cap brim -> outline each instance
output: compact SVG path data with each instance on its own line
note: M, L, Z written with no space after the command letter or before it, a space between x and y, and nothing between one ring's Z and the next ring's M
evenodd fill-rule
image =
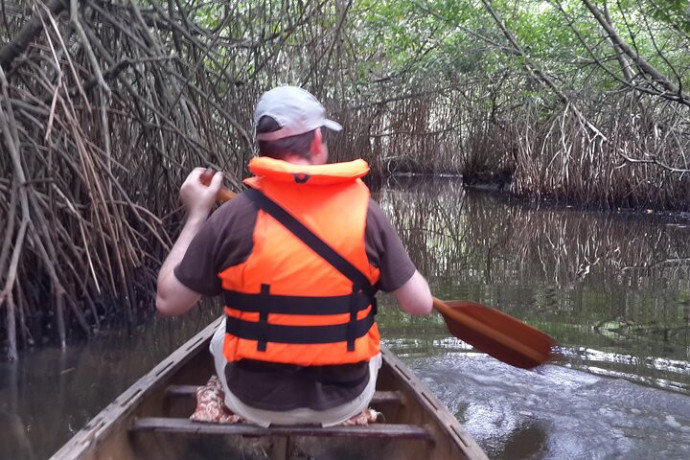
M334 121L327 119L326 119L323 124L325 127L333 131L340 131L344 128L338 123Z

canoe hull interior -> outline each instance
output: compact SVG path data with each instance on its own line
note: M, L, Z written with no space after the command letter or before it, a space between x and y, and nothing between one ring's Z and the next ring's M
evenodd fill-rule
M229 425L192 422L188 420L196 405L194 387L204 385L212 373L212 360L208 350L208 342L214 330L215 322L196 336L127 390L90 422L53 456L54 460L73 459L186 459L209 459L226 458L249 459L391 459L410 458L430 460L441 459L486 459L484 453L453 416L389 350L383 349L383 364L377 384L377 395L370 406L383 413L384 421L367 426L322 428L311 426L263 428L248 424Z

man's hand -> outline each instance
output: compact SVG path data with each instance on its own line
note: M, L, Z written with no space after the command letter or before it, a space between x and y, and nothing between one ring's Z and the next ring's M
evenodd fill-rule
M216 201L216 197L222 186L223 176L221 172L216 172L213 176L208 186L203 185L201 181L201 175L205 172L205 168L195 168L188 176L180 189L180 198L187 210L189 219L206 219Z
M188 176L180 189L180 197L188 213L187 220L179 237L161 267L158 278L156 304L157 308L161 314L171 316L180 315L194 306L202 296L183 285L174 275L174 269L181 261L192 240L204 224L216 200L216 196L221 187L223 178L221 173L215 173L208 186L201 183L201 176L205 168L195 168Z

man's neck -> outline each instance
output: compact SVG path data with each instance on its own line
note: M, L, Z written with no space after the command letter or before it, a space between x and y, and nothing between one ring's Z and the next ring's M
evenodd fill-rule
M292 164L303 165L309 165L313 164L309 159L295 155L291 155L287 157L286 156L285 161Z

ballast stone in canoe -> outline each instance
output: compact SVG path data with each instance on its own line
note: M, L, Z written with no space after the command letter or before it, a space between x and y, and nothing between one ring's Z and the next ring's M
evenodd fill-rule
M426 460L455 459L487 459L486 455L448 410L396 356L382 346L383 363L377 383L377 392L370 406L383 414L384 422L361 426L340 426L324 428L317 426L283 426L264 428L250 424L222 424L194 422L188 419L195 409L196 388L205 384L213 372L212 358L208 350L209 341L220 321L216 321L191 339L128 389L95 417L53 456L52 460L96 459L100 460L241 458L246 459L422 459Z

